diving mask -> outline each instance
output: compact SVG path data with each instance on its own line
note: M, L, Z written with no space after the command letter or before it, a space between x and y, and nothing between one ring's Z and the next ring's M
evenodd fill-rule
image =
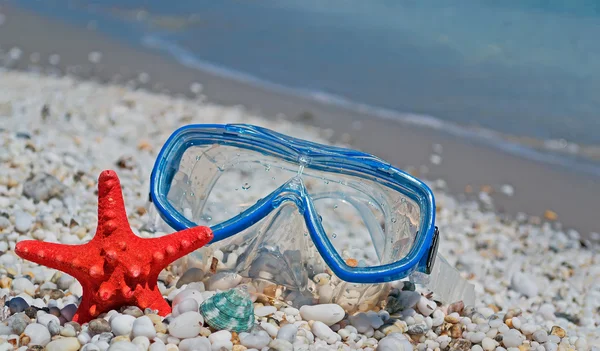
M427 285L444 301L462 300L467 304L474 299L473 287L437 253L439 233L435 224L435 204L432 192L423 182L371 155L353 150L323 145L294 138L252 125L185 125L173 133L160 151L151 176L150 198L160 219L174 229L179 230L199 225L212 227L214 238L209 246L194 253L206 270L233 272L245 277L276 284L290 294L284 299L300 304L314 302L336 302L351 310L368 308L387 289L385 283L409 277Z

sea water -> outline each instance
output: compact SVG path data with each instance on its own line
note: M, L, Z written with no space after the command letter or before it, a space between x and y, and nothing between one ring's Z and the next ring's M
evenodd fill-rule
M98 30L121 40L163 52L184 64L270 88L306 96L329 103L361 109L379 116L442 128L477 128L513 136L547 140L542 145L559 150L577 144L597 146L600 142L600 4L596 1L520 0L464 0L459 2L447 0L302 0L218 0L45 1L22 0L15 3L42 13L83 26L93 25Z

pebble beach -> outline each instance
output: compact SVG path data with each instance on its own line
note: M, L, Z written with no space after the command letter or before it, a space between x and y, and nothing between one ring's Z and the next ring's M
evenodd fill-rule
M336 303L295 308L276 301L253 298L256 327L244 334L209 328L197 307L214 294L252 281L208 279L189 281L184 258L174 263L158 277L162 295L173 304L173 313L166 317L132 306L109 312L84 325L71 321L82 293L81 285L68 275L20 259L13 253L16 242L33 239L70 244L86 243L94 236L97 219L97 175L106 168L118 171L132 230L142 237L154 236L147 228L149 175L159 149L173 130L188 123L251 123L317 142L329 143L329 131L283 120L264 119L240 107L225 107L205 101L200 84L189 86L198 98L185 98L65 77L54 77L8 70L0 73L0 297L4 302L0 325L0 350L255 350L511 350L600 350L600 261L593 245L575 230L564 230L557 224L523 215L512 218L498 214L485 191L474 201L459 200L446 193L443 179L427 180L437 196L437 223L441 231L440 252L476 286L476 304L468 307L459 301L449 304L435 303L426 292L408 282L395 282L389 297L383 298L369 311L348 314Z

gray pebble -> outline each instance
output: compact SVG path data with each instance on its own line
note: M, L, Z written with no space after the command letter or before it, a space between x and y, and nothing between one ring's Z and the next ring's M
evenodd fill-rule
M122 314L130 315L137 318L142 316L144 315L143 311L139 308L135 306L127 306L122 312Z
M48 329L52 337L53 336L58 335L60 332L60 327L59 323L55 320L50 320L47 326Z
M276 339L286 340L287 341L291 343L295 341L297 335L298 329L297 325L291 324L286 324L279 329L277 333Z
M110 332L111 330L110 324L104 319L102 318L98 318L89 322L88 329L89 333L93 336L93 335L100 334L106 332Z
M68 188L52 175L45 173L39 173L32 178L26 181L23 185L23 195L36 201L47 201L52 198L62 198L67 189Z
M30 322L31 324L31 319L24 313L21 312L11 316L8 321L8 326L12 329L14 333L18 335L22 334L25 329Z

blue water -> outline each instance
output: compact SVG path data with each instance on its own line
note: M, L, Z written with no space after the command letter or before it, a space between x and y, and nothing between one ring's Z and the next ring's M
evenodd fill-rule
M15 3L84 27L94 20L98 30L128 43L160 50L186 64L270 87L308 95L327 101L375 111L387 118L409 114L434 117L418 119L421 123L430 124L442 121L465 126L474 126L518 136L528 136L540 139L561 139L582 144L600 145L600 1L554 0L463 0L459 1L441 0L314 0L292 1L207 0L51 1L20 0ZM195 19L197 23L178 30L158 25L155 20L168 15L180 20ZM149 14L145 17L135 16L141 8Z

